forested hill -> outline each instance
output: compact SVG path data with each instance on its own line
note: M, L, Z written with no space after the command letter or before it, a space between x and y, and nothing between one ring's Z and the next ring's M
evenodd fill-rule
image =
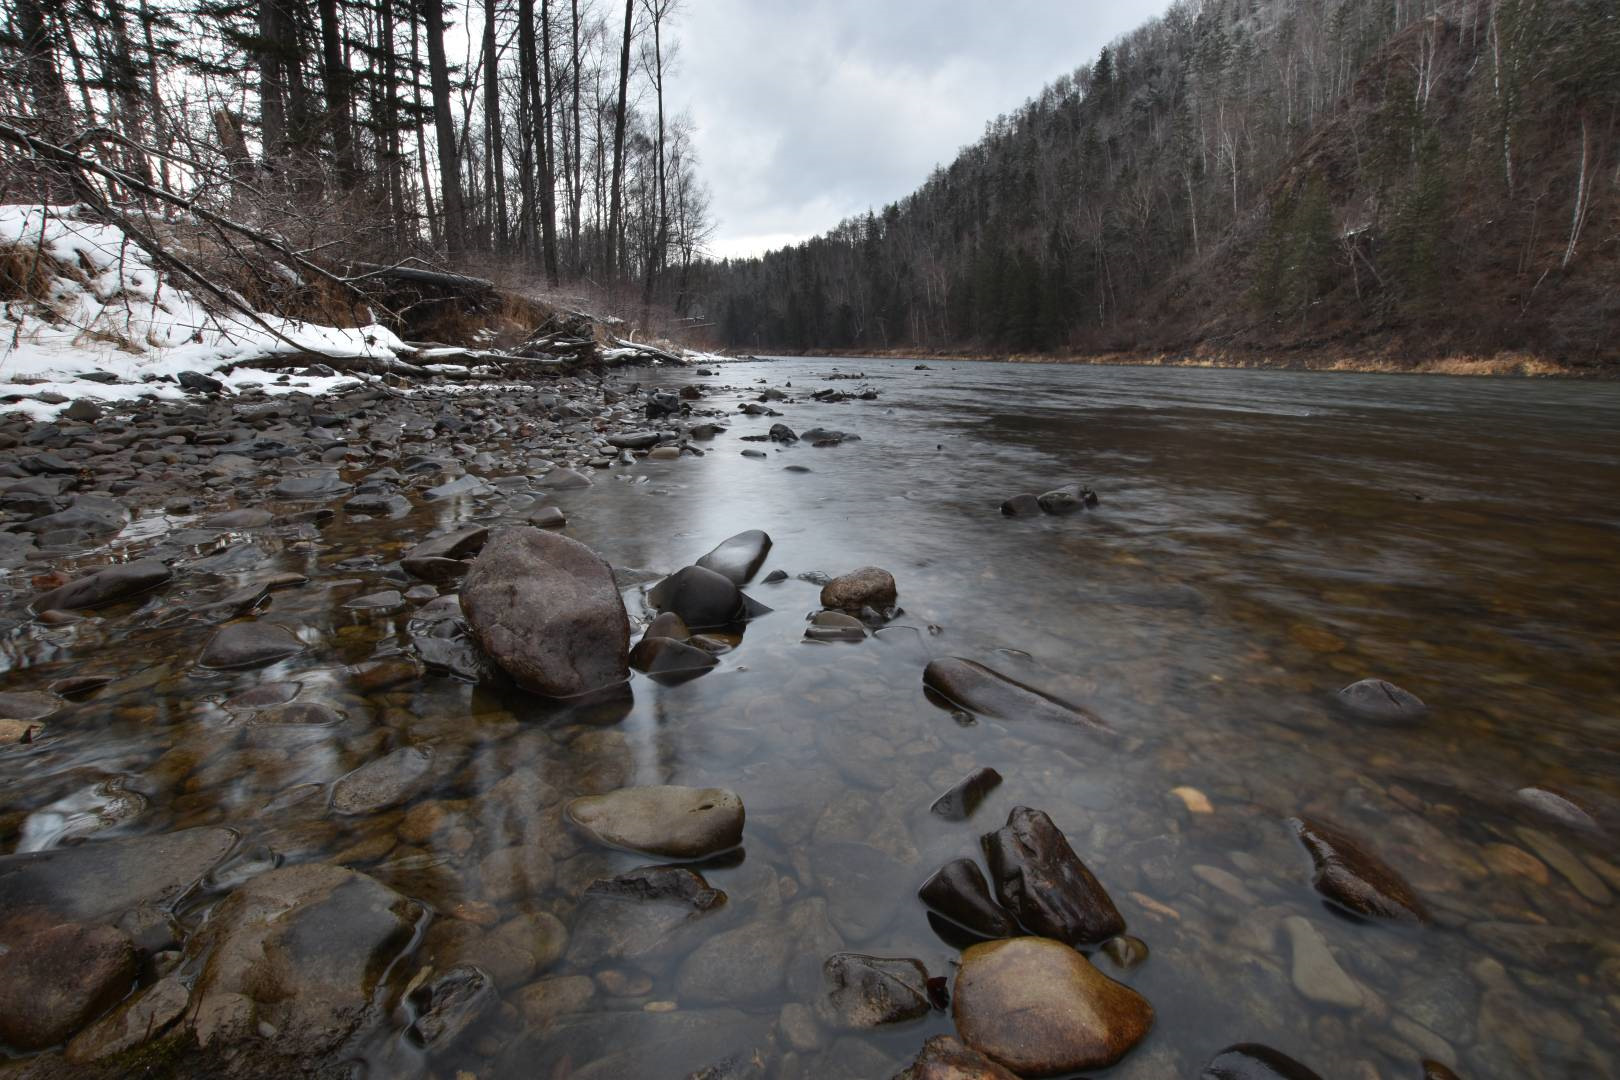
M1620 360L1620 6L1613 0L1182 0L1007 116L989 122L984 136L905 199L791 249L706 267L707 312L727 345L757 350L1220 351L1360 350L1407 358L1517 350L1578 365Z

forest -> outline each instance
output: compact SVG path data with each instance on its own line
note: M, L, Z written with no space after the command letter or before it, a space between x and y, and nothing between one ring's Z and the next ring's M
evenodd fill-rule
M1002 117L912 194L788 250L704 266L701 289L725 345L759 351L1228 352L1348 348L1416 354L1520 349L1580 364L1615 358L1620 330L1620 13L1609 0L1183 0Z
M264 260L291 267L337 308L380 266L416 265L484 273L508 286L541 291L567 283L591 300L630 311L674 304L711 225L691 139L692 117L666 110L665 85L677 62L671 36L677 0L487 0L459 11L435 0L4 0L0 20L0 203L82 203L164 258L167 268L200 289L222 279L260 308L309 310L310 297L290 295ZM313 312L344 326L342 312Z

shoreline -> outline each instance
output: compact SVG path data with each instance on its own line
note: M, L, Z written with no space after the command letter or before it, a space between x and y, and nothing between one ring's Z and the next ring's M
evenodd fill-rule
M929 361L989 362L1040 365L1201 368L1514 378L1550 378L1605 381L1620 379L1620 364L1572 364L1523 353L1499 353L1493 356L1453 355L1408 359L1382 354L1319 350L1266 352L1249 350L1117 351L1090 353L996 353L943 349L881 349L852 354L827 349L799 350L766 349L756 356L864 358Z

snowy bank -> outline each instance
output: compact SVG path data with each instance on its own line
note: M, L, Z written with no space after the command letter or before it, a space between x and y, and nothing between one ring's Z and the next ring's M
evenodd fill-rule
M0 405L46 419L63 406L50 400L60 396L116 400L142 396L177 397L182 393L173 379L182 372L217 373L219 368L288 359L392 359L409 348L386 327L334 328L263 313L255 318L207 305L155 267L153 257L118 228L91 220L80 207L0 204L0 250L14 265L31 266L35 255L45 256L31 289L6 279L0 314L0 398L29 397L17 405ZM256 382L267 392L321 393L354 379L302 375L279 385L263 372L238 370L214 375L231 391ZM81 377L95 373L118 382L97 383Z

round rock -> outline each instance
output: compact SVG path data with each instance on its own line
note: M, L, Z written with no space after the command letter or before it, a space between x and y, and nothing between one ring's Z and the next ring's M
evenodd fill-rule
M832 580L823 587L820 597L822 606L829 609L858 612L865 606L880 610L893 607L897 601L897 588L893 575L877 567L864 567Z
M567 807L568 818L594 839L606 845L671 858L700 858L733 848L741 842L745 813L739 795L725 789L667 786L623 788L604 795L585 796L572 800Z
M1155 1018L1151 1005L1133 990L1102 975L1083 955L1061 942L1033 937L987 942L965 950L955 986L953 1014L961 1039L969 1046L1021 1076L1044 1077L1109 1066L1118 1061L1147 1034Z

